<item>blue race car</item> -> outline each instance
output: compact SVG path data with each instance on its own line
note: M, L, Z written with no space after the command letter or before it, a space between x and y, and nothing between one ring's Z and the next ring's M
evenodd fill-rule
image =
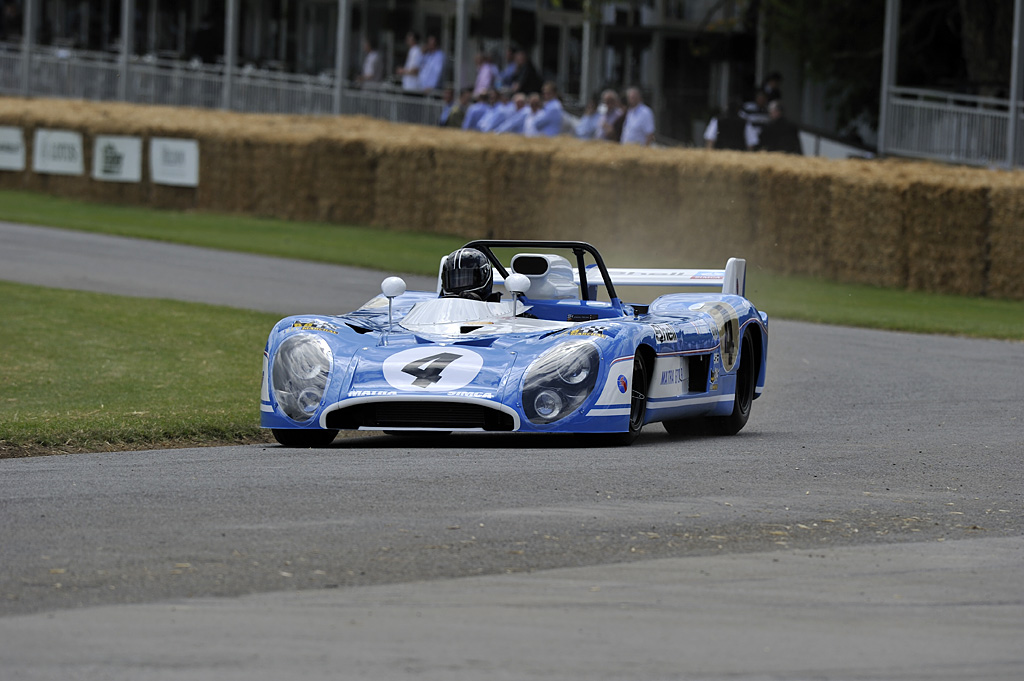
M599 443L631 444L646 423L661 422L670 433L736 434L747 423L753 400L761 395L765 381L768 318L745 298L745 260L731 258L724 270L654 269L609 269L593 245L574 241L518 241L478 240L442 258L437 291L408 291L400 277L386 278L380 295L346 315L302 315L285 318L272 329L264 352L260 423L285 447L321 447L330 444L340 429L372 430L395 434L468 431L600 434ZM698 287L721 292L666 293L647 304L626 304L618 297L617 286ZM495 252L510 256L505 265ZM495 289L503 283L505 297Z

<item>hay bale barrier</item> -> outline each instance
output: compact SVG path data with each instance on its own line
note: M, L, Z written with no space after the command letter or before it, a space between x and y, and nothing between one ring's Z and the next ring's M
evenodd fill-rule
M0 97L0 125L22 129L27 161L25 171L0 171L0 188L26 190L95 201L373 226L386 229L452 234L467 238L542 238L591 240L613 262L690 267L721 266L729 256L746 257L755 269L859 283L972 296L1024 299L1024 173L900 161L835 161L779 155L683 149L648 149L579 141L570 138L538 139L478 134L353 117L249 115L230 112L111 103ZM200 149L198 187L156 184L150 176L149 141L156 137L196 140ZM140 137L143 151L141 182L107 182L91 178L93 147L99 134ZM32 169L32 146L38 129L70 130L83 136L84 175L43 174Z

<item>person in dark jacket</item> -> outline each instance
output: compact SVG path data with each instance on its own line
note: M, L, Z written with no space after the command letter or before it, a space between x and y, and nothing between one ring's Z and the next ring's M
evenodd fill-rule
M738 100L731 100L725 114L711 119L704 133L705 145L708 148L746 151L748 146L746 136L747 121L740 116L740 104Z
M543 84L543 81L536 68L529 58L525 49L521 48L515 54L514 58L517 66L510 85L512 92L520 92L527 95L540 92Z
M760 148L766 151L772 151L802 155L802 149L799 137L799 128L785 117L781 101L776 100L769 104L770 121L763 127L760 138Z

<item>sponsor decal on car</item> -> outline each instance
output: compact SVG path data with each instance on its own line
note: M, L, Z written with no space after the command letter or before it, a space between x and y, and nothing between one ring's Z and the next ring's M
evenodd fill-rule
M338 327L330 323L319 320L298 320L288 328L293 330L318 331L334 334L338 334Z
M656 340L660 343L670 342L674 342L678 339L675 330L670 325L662 324L654 324L652 327L654 331Z
M684 383L688 381L688 375L686 370L680 367L678 368L662 371L661 376L661 385L671 385Z

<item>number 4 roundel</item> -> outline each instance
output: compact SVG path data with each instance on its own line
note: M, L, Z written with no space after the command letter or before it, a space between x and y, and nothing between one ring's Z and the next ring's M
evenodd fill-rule
M457 390L466 386L479 374L483 364L483 358L477 353L471 350L459 348L442 348L418 347L399 352L385 360L383 364L383 372L386 380L395 389L406 391L440 392Z

